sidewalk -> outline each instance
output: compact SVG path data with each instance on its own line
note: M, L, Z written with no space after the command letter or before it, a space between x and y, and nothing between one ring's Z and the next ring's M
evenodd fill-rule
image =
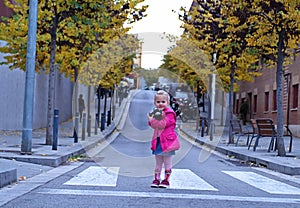
M210 149L214 150L228 156L228 158L236 158L253 165L261 166L271 170L290 175L300 175L300 138L293 137L293 145L291 153L289 153L287 147L286 150L287 157L281 157L277 156L277 152L271 150L270 152L267 151L270 140L268 138L259 140L259 144L255 152L252 145L249 150L246 144L247 136L243 136L241 137L237 146L234 144L228 144L228 127L226 128L220 126L216 126L213 141L211 141L209 135L202 137L200 131L196 130L195 123L182 123L180 127L181 132L187 135L194 140L200 144L206 146ZM286 148L289 143L289 137L284 140ZM245 128L250 130L250 126L244 127Z
M130 98L138 91L132 90L128 98L124 99L121 106L116 105L116 109L115 118L110 126L105 128L102 133L98 128L98 135L94 135L94 130L92 127L91 137L86 136L86 140L82 142L79 134L78 143L74 143L73 134L73 125L71 120L60 125L59 127L58 150L52 150L52 145L45 145L45 129L42 129L33 131L32 148L32 155L20 155L21 143L21 132L0 132L0 188L17 181L32 177L41 173L52 169L65 163L71 157L77 156L83 153L88 149L93 147L113 133L116 128L121 128L125 120L125 116L130 104ZM268 141L262 139L255 153L252 148L250 150L244 145L246 137L240 139L240 144L236 146L232 144L227 145L228 137L228 133L227 128L216 126L213 141L210 141L209 136L201 137L200 131L196 130L196 123L180 123L180 131L188 136L197 142L223 154L231 158L236 158L246 162L265 167L272 170L291 175L300 175L300 138L294 138L292 152L287 154L287 157L280 157L276 156L276 152L267 152Z
M78 139L78 143L74 143L73 132L73 123L72 119L59 125L58 136L58 143L57 150L52 150L52 145L45 145L46 141L45 134L47 129L41 129L33 130L32 135L32 155L24 155L20 154L21 148L22 136L20 131L0 131L0 188L20 180L27 180L25 179L41 173L47 171L63 164L71 157L74 157L84 153L106 139L124 119L122 116L124 111L129 106L130 98L135 91L132 91L128 98L123 100L121 106L116 103L115 113L115 117L109 126L105 125L105 130L101 131L99 127L95 136L95 126L92 121L92 128L90 137L88 137L86 133L85 141L81 141L81 130L79 130Z

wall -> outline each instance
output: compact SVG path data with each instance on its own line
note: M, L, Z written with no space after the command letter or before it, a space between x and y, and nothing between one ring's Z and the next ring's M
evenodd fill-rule
M277 104L274 101L274 93L276 89L276 68L271 69L265 69L262 71L262 76L256 77L253 82L240 82L240 91L236 94L235 103L241 103L241 99L245 97L249 100L252 100L251 107L251 118L272 118L276 124L277 118L277 111L272 107ZM290 127L295 135L300 136L300 97L299 92L297 96L298 100L298 107L292 109L292 101L294 98L292 92L292 86L290 93L290 102L288 102L288 88L285 80L283 77L283 99L282 97L283 105L284 119L284 123L287 123L287 113L289 107L289 123ZM291 75L291 86L298 84L298 91L300 92L299 88L300 84L300 70L299 72L300 64L300 56L298 55L294 60L293 64L289 65L286 69ZM265 93L269 91L269 100L268 104L269 106L269 110L265 111ZM254 112L254 95L258 96L257 97L257 110L258 111ZM250 116L247 118L250 119Z
M23 112L25 77L26 73L18 69L10 71L7 66L0 66L0 93L1 97L0 102L0 130L22 130ZM44 73L40 74L36 74L35 79L34 104L33 121L33 129L46 127L47 117L48 91L48 76ZM73 84L66 78L61 75L56 74L56 90L55 94L56 98L55 108L60 109L59 122L65 121L72 117L72 102ZM0 61L3 61L3 54L0 54Z

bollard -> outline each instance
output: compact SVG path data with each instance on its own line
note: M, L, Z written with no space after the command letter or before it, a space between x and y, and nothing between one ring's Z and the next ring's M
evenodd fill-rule
M202 117L201 122L201 137L204 137L205 121L205 118Z
M78 137L79 123L79 113L77 112L75 116L75 125L73 137L74 137L74 143L78 143Z
M52 150L57 150L58 138L58 131L59 115L59 111L60 110L56 109L54 111L53 127L53 135Z
M100 129L102 132L105 128L105 114L103 113L101 113L101 124Z
M85 139L86 125L86 113L83 113L82 118L82 136L81 140L84 141Z
M115 104L112 106L112 120L114 120L115 116L116 107Z
M98 119L98 113L96 113L95 120L95 135L99 134L98 133L98 121L97 123Z
M88 115L87 128L88 137L91 137L91 115Z
M107 125L108 127L111 123L111 110L108 111Z

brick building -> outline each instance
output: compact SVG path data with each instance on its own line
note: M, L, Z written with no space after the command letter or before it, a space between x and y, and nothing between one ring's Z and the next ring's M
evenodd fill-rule
M5 6L4 1L2 1L4 0L0 1L0 18L1 16L10 17L13 13L13 11ZM11 2L13 2L12 0ZM1 22L1 18L0 20Z
M247 99L250 105L250 112L247 119L254 118L271 118L276 123L277 119L276 98L276 69L275 67L271 69L263 69L261 72L263 73L262 76L256 77L252 83L244 82L240 83L240 91L235 94L234 111L237 115L241 103L243 98ZM299 53L295 57L293 63L287 67L284 72L283 79L283 101L284 123L288 124L294 135L300 136L300 101L299 97L300 69L300 57Z

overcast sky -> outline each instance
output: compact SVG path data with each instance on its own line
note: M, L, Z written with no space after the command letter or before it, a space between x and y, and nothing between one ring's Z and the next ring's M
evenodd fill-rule
M171 44L165 37L164 33L179 36L181 35L183 31L180 27L182 23L178 18L178 12L181 6L189 8L192 3L192 0L145 0L144 4L149 5L147 12L148 16L137 22L133 24L133 27L129 33L138 34L139 38L143 40L143 44L142 51L143 49L142 64L142 68L157 68L162 63L161 60L166 52L168 48ZM173 9L176 12L172 12Z

